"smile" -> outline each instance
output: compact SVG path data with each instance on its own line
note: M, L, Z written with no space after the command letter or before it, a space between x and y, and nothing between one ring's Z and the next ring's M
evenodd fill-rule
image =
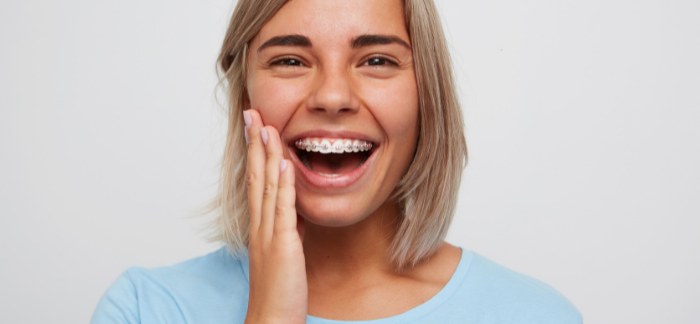
M323 154L334 153L342 154L343 153L362 152L370 150L372 147L372 143L364 141L348 139L337 139L315 138L306 138L304 139L299 139L294 143L298 149L306 150L308 152L312 151L315 152L319 152Z
M377 147L374 142L352 138L313 137L297 138L290 147L292 158L303 178L312 185L322 188L340 188L348 186L355 182L365 173Z

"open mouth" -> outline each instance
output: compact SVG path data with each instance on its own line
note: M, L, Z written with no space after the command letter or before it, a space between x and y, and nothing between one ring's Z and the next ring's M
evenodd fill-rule
M303 166L307 169L321 176L332 178L348 174L362 167L372 154L378 145L368 141L353 139L307 137L298 139L292 143L294 152Z

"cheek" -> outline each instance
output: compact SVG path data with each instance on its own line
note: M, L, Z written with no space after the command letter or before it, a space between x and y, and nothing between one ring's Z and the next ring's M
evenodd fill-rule
M306 85L302 82L291 80L268 78L256 78L257 82L254 82L250 88L250 100L251 108L258 111L261 115L264 124L274 126L277 130L281 132L296 110L304 101Z
M365 102L373 115L384 131L388 142L404 141L408 144L415 141L417 136L418 124L418 100L417 87L413 78L405 78L405 79L383 84L365 85L361 88Z

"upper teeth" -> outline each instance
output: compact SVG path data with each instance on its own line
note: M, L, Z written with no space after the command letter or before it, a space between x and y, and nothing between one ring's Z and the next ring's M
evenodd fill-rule
M317 152L325 154L332 153L356 152L369 151L372 147L372 143L367 141L344 139L337 139L332 142L328 139L316 139L306 138L304 139L298 139L295 143L296 147L303 150Z

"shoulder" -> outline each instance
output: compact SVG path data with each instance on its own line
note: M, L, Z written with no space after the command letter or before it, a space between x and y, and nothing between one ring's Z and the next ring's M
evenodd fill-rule
M103 295L98 304L92 318L91 323L140 323L136 290L128 272L121 274Z
M152 269L133 267L126 270L108 289L102 297L93 315L92 323L121 323L162 322L144 319L150 317L158 317L170 323L185 323L185 317L197 317L200 311L214 310L214 314L224 300L230 302L232 298L247 301L248 293L247 264L247 256L243 255L239 258L233 257L227 249L223 248L211 253L171 266ZM220 298L225 295L229 298Z
M455 297L469 307L474 307L472 315L480 317L483 323L513 322L522 323L582 323L581 315L573 304L564 296L546 283L509 269L471 251L464 251L463 258L470 263L465 265L464 276Z
M140 267L134 267L126 270L125 275L130 278L137 291L142 294L151 294L161 291L169 293L176 292L189 292L212 289L239 290L248 286L247 272L247 255L243 254L240 258L234 257L225 247L211 253L170 266L148 269Z

